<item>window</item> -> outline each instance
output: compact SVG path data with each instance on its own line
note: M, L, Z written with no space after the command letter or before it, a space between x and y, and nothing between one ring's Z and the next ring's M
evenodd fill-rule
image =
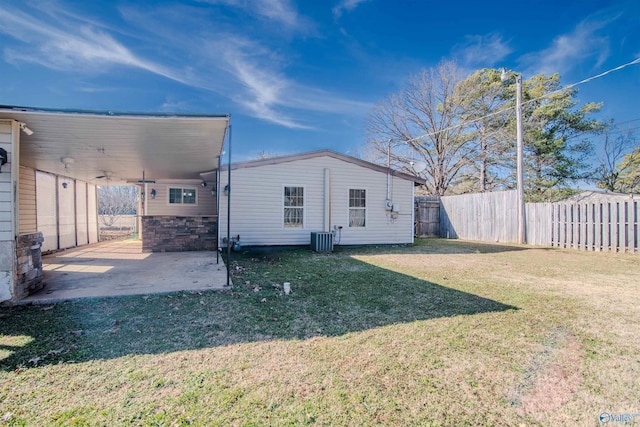
M284 227L289 228L303 228L304 200L304 188L302 187L284 186Z
M196 204L196 189L182 188L169 188L169 204Z
M349 189L349 227L365 227L366 221L366 190L362 189Z

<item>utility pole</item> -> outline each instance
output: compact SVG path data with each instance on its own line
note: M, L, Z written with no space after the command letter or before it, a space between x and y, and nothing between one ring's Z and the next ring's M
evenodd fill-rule
M517 132L516 139L517 159L517 201L518 243L522 244L526 243L526 225L524 191L524 176L523 153L523 131L522 108L522 75L517 73L512 73L515 75L516 87L516 110ZM508 80L509 74L504 67L501 72L501 79L503 83Z
M525 211L524 188L523 152L523 131L522 108L522 76L519 74L516 75L516 109L517 131L517 188L518 210L518 243L522 244L526 243Z

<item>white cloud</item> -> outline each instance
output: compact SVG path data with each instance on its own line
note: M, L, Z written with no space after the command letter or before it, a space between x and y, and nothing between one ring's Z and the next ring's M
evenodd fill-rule
M130 31L137 43L153 40L153 44L142 44L139 50L146 49L147 55L154 53L162 55L153 59L143 57L112 36L107 26L73 16L60 8L53 8L40 18L18 11L0 7L0 31L18 40L12 48L5 49L5 59L14 63L38 63L45 67L65 72L104 73L116 66L129 67L147 71L195 88L215 93L232 100L239 105L251 116L286 127L310 129L309 112L358 115L369 106L317 88L301 84L287 76L287 58L264 45L246 37L211 29L209 22L204 18L189 16L189 31L182 30L187 17L181 18L179 12L190 13L191 9L168 9L152 15L133 9L121 9L121 14L131 25ZM181 104L168 101L161 108L182 108ZM286 3L274 0L276 5Z
M310 128L309 120L303 120L311 112L319 112L332 114L359 115L370 108L369 104L350 100L340 95L299 83L287 75L288 58L265 45L244 35L237 35L232 29L224 33L220 28L216 31L182 33L170 30L162 16L153 18L134 9L122 9L124 18L141 26L154 35L154 40L160 39L174 51L183 52L187 57L192 58L192 69L187 73L183 73L183 78L192 86L208 90L229 98L244 108L248 114L266 121L290 128ZM173 9L166 11L180 22L185 21L176 16L181 13ZM191 27L204 27L190 20Z
M525 73L531 75L540 73L551 74L556 73L565 74L578 65L588 61L593 62L593 68L601 66L609 55L609 38L605 35L601 35L597 32L612 22L612 18L605 20L587 20L580 22L572 32L560 35L555 38L549 47L543 50L525 55L519 59L520 67Z
M283 25L290 30L305 32L309 31L313 26L309 20L299 14L289 0L259 0L255 1L247 0L198 0L209 4L216 4L239 8L248 13L257 16L270 20Z
M283 60L268 49L252 41L238 37L226 36L223 42L216 45L216 50L223 60L223 66L230 75L235 76L242 90L233 97L235 101L252 111L255 116L290 128L310 128L312 127L290 117L290 110L350 114L370 108L368 104L348 100L325 91L315 88L300 84L286 77L285 73L281 69L281 64Z
M345 11L350 12L357 8L360 4L370 0L342 0L337 4L332 9L333 14L336 19L340 17Z
M501 62L513 51L502 39L501 35L494 33L483 35L470 35L465 37L465 42L456 46L452 50L452 56L464 66L472 68L476 68L481 67L485 68L492 67Z
M178 76L159 64L139 58L123 45L104 32L93 28L76 23L64 25L69 28L56 28L21 11L9 11L0 7L0 31L12 36L19 34L16 38L25 44L19 49L6 48L4 52L5 58L8 62L25 62L38 63L46 67L58 70L71 70L88 69L97 70L112 64L128 66L145 70L174 80L181 81Z

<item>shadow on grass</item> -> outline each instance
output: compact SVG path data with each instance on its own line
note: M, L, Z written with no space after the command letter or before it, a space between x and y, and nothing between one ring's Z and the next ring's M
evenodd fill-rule
M0 369L13 370L18 368L113 358L136 354L157 354L271 340L300 340L318 336L337 336L395 324L449 317L511 310L515 307L368 264L350 257L362 251L343 250L337 254L312 254L307 249L256 254L235 254L232 261L234 289L226 292L180 292L171 294L82 300L47 306L20 306L0 309ZM284 295L281 284L285 281L291 282L292 294ZM395 253L403 253L404 248L396 248Z
M356 251L360 254L422 254L447 255L470 254L490 254L506 252L515 252L533 250L554 250L553 248L512 244L488 243L453 239L431 238L416 238L416 243L415 245L348 247L337 246L336 250Z

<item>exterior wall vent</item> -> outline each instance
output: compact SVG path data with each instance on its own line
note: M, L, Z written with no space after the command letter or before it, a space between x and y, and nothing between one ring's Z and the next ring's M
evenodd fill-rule
M311 250L317 252L333 252L333 233L329 232L311 232Z

